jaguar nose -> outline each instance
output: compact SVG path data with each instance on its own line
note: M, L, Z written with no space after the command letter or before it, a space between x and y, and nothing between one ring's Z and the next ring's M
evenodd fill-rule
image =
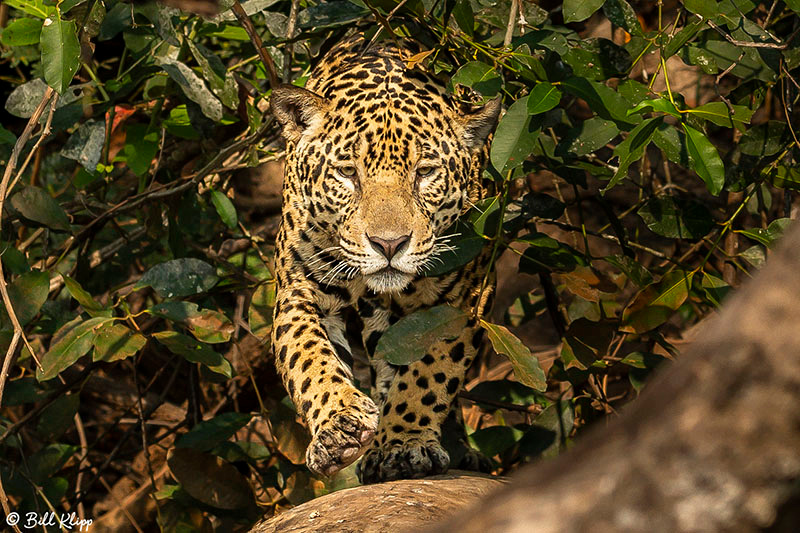
M393 239L385 239L381 237L366 235L369 241L372 246L389 260L391 260L402 247L410 240L411 234L410 234Z

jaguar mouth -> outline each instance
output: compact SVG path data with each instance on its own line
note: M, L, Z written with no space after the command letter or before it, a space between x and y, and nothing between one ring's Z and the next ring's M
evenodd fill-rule
M378 293L389 293L403 291L414 278L414 276L405 272L396 269L390 266L387 266L382 269L372 274L365 276L365 281L368 288Z

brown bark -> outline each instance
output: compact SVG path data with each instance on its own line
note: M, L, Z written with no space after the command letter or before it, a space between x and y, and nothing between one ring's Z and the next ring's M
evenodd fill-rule
M676 362L662 372L620 418L580 440L577 446L557 459L522 469L509 485L461 515L435 528L430 532L486 533L575 532L750 532L773 526L772 531L797 531L799 517L796 508L800 493L800 288L800 227L795 227L756 278L726 302L720 314L707 322L695 341Z
M500 479L472 473L451 472L450 474L415 480L406 480L346 489L316 499L291 509L277 516L259 523L251 529L251 533L316 533L320 532L343 533L387 533L415 529L434 523L469 505L503 483Z

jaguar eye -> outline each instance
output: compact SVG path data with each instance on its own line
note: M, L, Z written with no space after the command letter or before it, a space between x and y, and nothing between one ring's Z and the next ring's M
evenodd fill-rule
M426 177L429 176L435 172L436 168L432 166L422 166L424 167L419 167L416 172L418 176L422 177Z
M357 170L356 170L355 166L343 166L337 168L339 174L346 178L353 178L356 174Z

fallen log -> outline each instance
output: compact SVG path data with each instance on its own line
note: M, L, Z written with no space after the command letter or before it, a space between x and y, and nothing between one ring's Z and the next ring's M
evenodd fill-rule
M447 474L422 479L397 481L342 490L305 503L259 523L251 529L250 533L391 533L407 530L416 530L441 520L461 509L466 509L493 489L503 484L503 480L471 472L452 471Z

